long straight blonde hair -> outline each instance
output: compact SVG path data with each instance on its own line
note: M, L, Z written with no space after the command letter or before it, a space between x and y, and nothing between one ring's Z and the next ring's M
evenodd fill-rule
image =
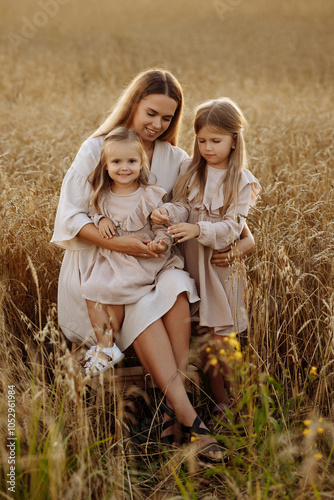
M138 185L144 186L149 184L149 179L150 171L146 151L141 139L137 133L124 127L118 127L107 134L101 147L100 158L89 178L92 185L93 192L90 197L90 203L100 214L101 212L100 202L103 192L111 188L112 184L112 180L109 175L107 169L107 160L109 152L115 144L126 143L135 147L140 155L141 169L138 178L137 177Z
M201 156L198 145L197 136L202 128L206 126L219 133L228 133L234 138L234 142L235 149L232 148L228 159L227 173L223 180L224 188L224 201L223 206L220 211L222 217L225 214L228 207L232 203L237 204L238 198L238 187L242 169L247 167L247 158L243 133L243 130L247 122L241 110L231 99L225 97L218 99L209 101L202 104L196 109L194 123L195 136L193 156L192 160L186 172L179 179L173 191L173 201L186 200L190 184L199 186L199 191L194 201L200 203L203 199L206 180L206 160Z
M120 97L111 111L109 115L102 125L92 134L91 138L102 136L107 134L113 129L119 126L130 128L133 122L134 115L141 100L149 95L156 94L165 95L176 101L177 107L169 126L159 138L159 140L168 142L176 146L178 137L183 106L183 95L182 88L179 82L170 72L160 69L150 69L137 75Z

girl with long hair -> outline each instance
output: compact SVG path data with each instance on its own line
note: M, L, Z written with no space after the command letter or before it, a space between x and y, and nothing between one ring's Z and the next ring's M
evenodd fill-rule
M220 267L211 263L214 250L229 251L240 238L250 208L256 200L260 187L258 181L247 168L248 163L243 132L246 121L239 107L227 97L206 102L197 108L194 121L195 138L193 157L183 165L183 170L174 190L172 203L157 209L152 213L152 218L155 223L172 223L167 232L182 244L186 269L195 280L201 299L199 310L199 326L208 328L210 333L210 341L220 343L222 338L234 333L241 334L247 329L247 296L245 275L243 266ZM209 367L208 372L210 385L216 404L214 413L221 413L230 402L225 389L233 396L233 372L225 362L219 370L208 363L208 359L204 359L205 366Z

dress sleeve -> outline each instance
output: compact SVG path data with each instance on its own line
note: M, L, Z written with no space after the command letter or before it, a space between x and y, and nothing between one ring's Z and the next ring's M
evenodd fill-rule
M241 199L235 212L235 205L231 204L228 208L223 218L220 222L199 221L197 223L200 228L200 233L197 239L199 243L217 250L226 248L239 238L245 223L251 201L252 189L251 185L247 185L239 194Z
M97 139L92 139L85 142L80 149L72 165L66 174L62 185L55 223L53 236L51 241L61 247L73 250L89 246L89 244L83 242L76 236L83 226L93 221L89 216L89 199L91 192L91 185L88 178L98 161L100 152L100 141Z
M218 222L200 221L197 222L200 228L200 234L197 238L198 242L205 246L218 250L223 249L230 245L239 238L246 221L250 207L254 205L261 189L259 182L248 170L243 170L241 180L239 186L238 201L237 208L233 203L229 206L222 220ZM212 204L215 209L218 205L217 198Z
M167 209L171 224L176 224L182 222L186 222L188 219L190 211L190 206L189 204L185 202L179 201L180 202L172 203L166 203L162 206Z

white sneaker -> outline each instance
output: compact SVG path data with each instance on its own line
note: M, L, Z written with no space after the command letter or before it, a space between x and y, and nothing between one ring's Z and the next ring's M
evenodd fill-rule
M96 376L105 371L109 369L113 366L119 362L124 358L124 354L120 350L116 344L114 343L112 347L106 347L94 346L89 349L86 354L85 359L87 361L84 367L84 371L86 375L90 373L92 377ZM112 359L109 361L98 356L101 351Z

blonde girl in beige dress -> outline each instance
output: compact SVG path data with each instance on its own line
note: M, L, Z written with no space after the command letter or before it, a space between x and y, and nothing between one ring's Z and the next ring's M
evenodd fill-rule
M139 258L100 247L97 258L84 274L81 281L81 290L87 304L97 341L97 346L93 346L86 354L85 372L96 376L121 360L123 356L114 341L112 331L119 332L124 318L124 305L137 302L155 287L160 274L168 269L183 269L183 259L172 250L172 237L166 234L167 227L155 226L150 223L150 215L153 209L162 205L166 192L162 187L148 183L150 173L145 148L137 133L120 126L112 131L105 137L101 150L100 159L90 177L93 191L91 197L92 219L102 235L110 231L114 236L135 235L148 239L147 245L150 250L159 254L160 258ZM99 306L99 313L93 314Z
M249 209L255 202L260 186L257 180L250 171L246 169L247 161L243 133L244 117L238 106L228 98L222 98L204 103L197 108L194 123L195 134L194 155L183 165L181 175L174 189L173 204L167 204L153 212L152 218L155 223L173 222L168 231L178 242L183 244L186 268L195 281L201 298L199 310L199 324L209 329L213 341L217 341L233 332L240 333L247 329L247 302L244 271L239 267L221 267L212 263L213 252L217 250L226 251L238 241L243 230ZM210 385L216 404L213 413L221 413L230 402L225 390L231 393L232 388L232 370L224 363L220 370L209 365L208 370ZM203 359L206 366L208 359Z

